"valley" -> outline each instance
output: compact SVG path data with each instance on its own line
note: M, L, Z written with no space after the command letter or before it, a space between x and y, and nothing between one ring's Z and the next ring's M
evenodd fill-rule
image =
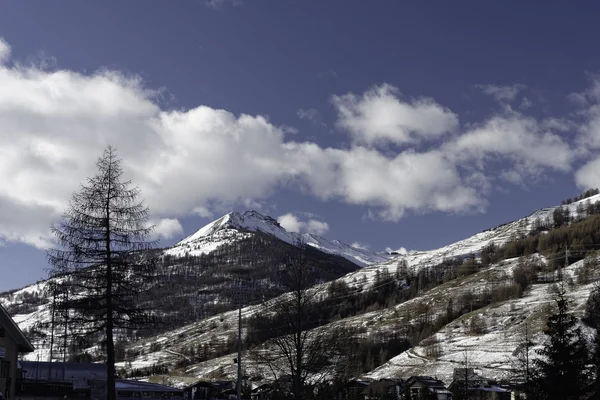
M162 251L162 269L165 281L174 283L161 291L162 309L173 328L150 334L124 336L119 343L118 370L129 376L148 376L154 369L154 380L177 386L194 379L226 380L235 378L237 366L232 361L236 356L238 314L235 301L225 293L245 281L248 296L242 311L242 329L246 348L269 350L268 343L250 343L252 317L269 312L285 294L272 279L272 265L285 265L285 255L298 249L295 245L303 240L312 263L317 263L320 283L309 290L321 308L320 324L310 329L343 332L349 343L363 343L362 365L355 365L347 378L377 379L429 375L450 383L455 368L468 364L487 377L508 380L513 373L515 358L526 328L536 350L543 346L544 336L541 332L553 303L552 286L563 281L577 316L583 316L586 301L600 273L592 242L586 247L571 242L571 263L560 270L553 266L565 263L564 255L555 249L516 256L509 254L520 243L558 229L545 230L539 226L554 223L557 206L537 211L524 218L480 233L451 245L429 251L413 251L395 255L371 253L334 241L288 233L271 218L252 211L242 214L227 214L174 246ZM36 352L26 356L31 360L50 358L48 340L51 302L46 294L48 280L0 296L0 301L14 316L21 329L38 339ZM600 200L599 194L559 208L576 224L583 224L596 218L595 214L583 215L582 204L591 210ZM270 372L245 352L243 363L245 376L257 383L269 379ZM520 288L514 270L527 267L535 269L537 278ZM97 347L77 350L69 347L68 352L86 352L92 360ZM63 352L59 343L53 351L55 360ZM556 280L558 270L563 280ZM579 278L585 269L586 279Z

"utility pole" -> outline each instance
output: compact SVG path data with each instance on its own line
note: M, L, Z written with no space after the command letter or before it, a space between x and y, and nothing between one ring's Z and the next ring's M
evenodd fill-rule
M241 361L242 355L242 338L241 340L242 332L242 316L241 312L242 306L241 307L241 301L239 302L238 317L238 341L237 348L238 352L237 375L237 384L236 388L238 400L241 400L242 372L242 365Z

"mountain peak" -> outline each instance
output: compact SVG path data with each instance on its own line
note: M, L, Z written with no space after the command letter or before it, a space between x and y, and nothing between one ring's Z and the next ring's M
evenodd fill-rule
M226 215L229 217L227 222L237 228L252 230L255 230L256 227L263 224L272 225L280 229L285 231L275 219L267 215L261 213L255 210L247 210L242 213L236 212L232 212Z
M300 242L324 252L341 256L361 266L366 266L371 264L388 260L389 255L377 254L355 248L337 240L330 240L314 234L304 233L288 232L272 217L255 210L248 210L241 213L236 211L231 212L206 225L168 250L166 254L181 255L187 252L191 254L209 253L219 246L245 237L249 234L260 232L274 237L282 241L295 246Z

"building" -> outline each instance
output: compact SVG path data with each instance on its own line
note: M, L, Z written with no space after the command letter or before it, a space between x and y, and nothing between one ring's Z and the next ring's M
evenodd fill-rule
M149 400L184 399L185 394L183 390L163 385L148 382L129 380L117 380L115 384L116 388L117 400L124 400L134 398L141 398Z
M21 361L21 377L18 382L16 393L21 400L61 400L65 398L85 400L102 398L106 397L107 370L104 363L74 363ZM184 399L184 390L158 384L134 380L116 379L115 384L118 400L136 398L142 398L150 400L157 399Z
M4 307L0 306L0 392L7 398L14 398L17 375L18 359L18 353L29 353L34 351L34 347L13 320Z
M21 375L16 388L16 394L23 400L35 398L38 399L43 395L43 399L60 399L65 396L72 397L84 398L88 397L97 385L105 385L107 377L106 370L106 365L101 363L74 363L25 361L21 361Z
M456 397L465 397L465 385L467 389L467 400L511 400L511 390L502 386L494 380L483 377L477 374L473 368L455 368L453 376L453 381L450 385L449 388Z
M403 400L452 400L452 393L445 386L443 382L437 379L427 376L412 376L405 382L400 391L400 395Z

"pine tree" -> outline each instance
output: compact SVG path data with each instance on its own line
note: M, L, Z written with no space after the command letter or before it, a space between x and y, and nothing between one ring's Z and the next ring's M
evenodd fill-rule
M594 337L593 350L591 357L591 362L595 377L593 389L595 399L600 399L600 285L596 284L589 296L586 305L586 311L585 320L587 324L596 330Z
M544 348L537 352L542 358L536 359L534 364L536 371L536 397L543 399L558 399L562 400L579 399L588 381L589 373L587 365L589 357L585 342L581 330L577 325L578 319L569 312L569 305L565 296L566 291L563 285L557 287L555 300L557 307L557 312L548 318L547 327L544 332L548 337L548 341Z
M122 182L121 160L117 159L116 151L109 146L97 162L98 173L87 181L73 197L58 226L51 227L60 247L47 251L48 261L52 266L50 273L52 277L60 277L70 295L56 305L69 313L69 323L75 328L74 337L84 347L99 341L106 352L108 400L115 400L115 336L120 330L135 329L150 321L148 310L141 307L138 298L148 287L149 280L155 271L155 261L148 255L153 243L146 241L154 228L148 225L148 208L136 200L140 190L131 186L130 182Z

